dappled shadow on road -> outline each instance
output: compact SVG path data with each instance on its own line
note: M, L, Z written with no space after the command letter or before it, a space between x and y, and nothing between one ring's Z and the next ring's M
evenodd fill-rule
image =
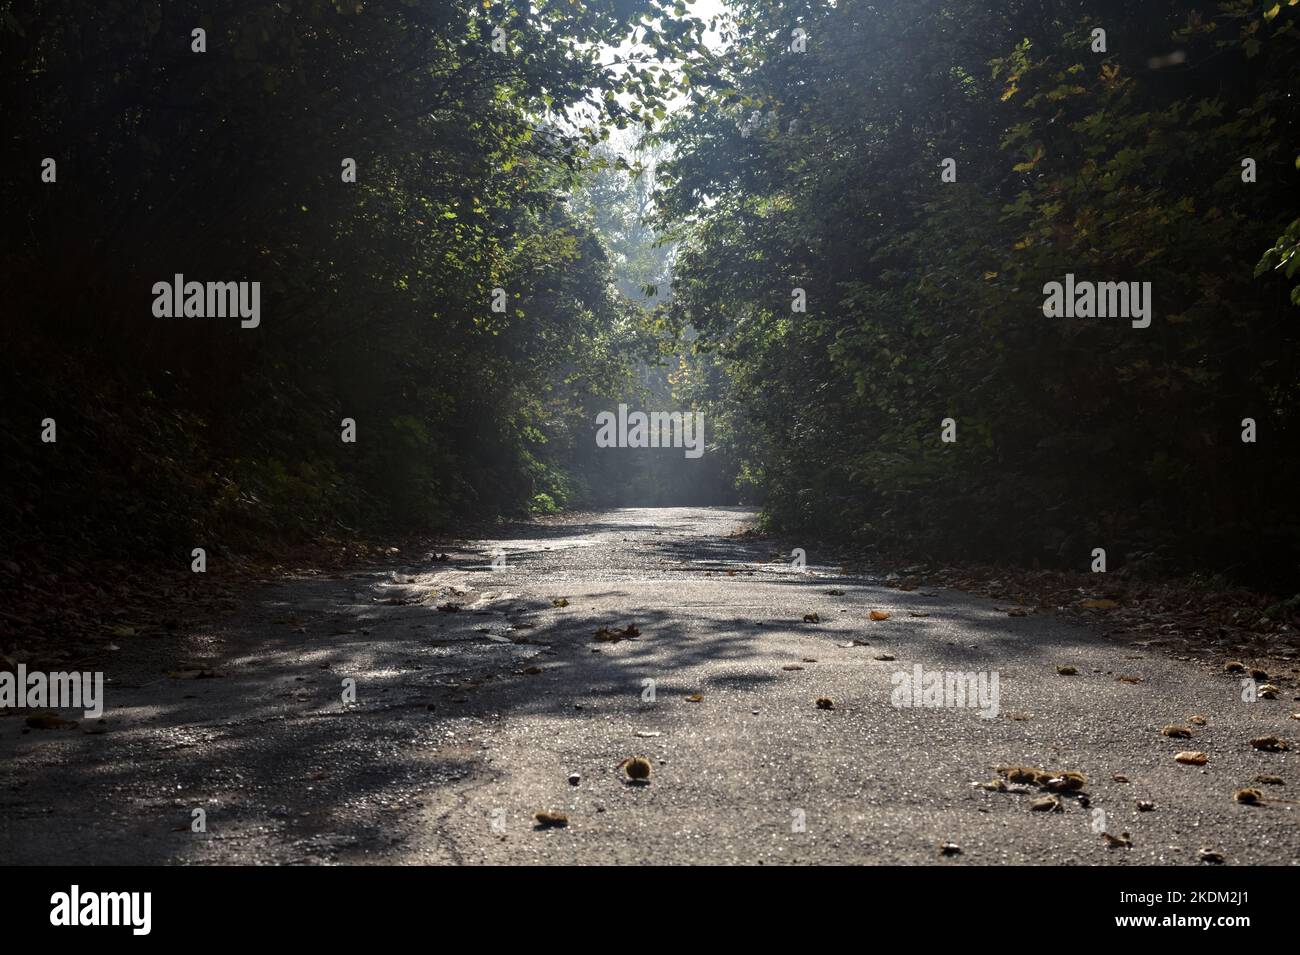
M206 862L239 860L241 843L274 844L276 853L262 862L317 862L380 855L400 841L400 819L431 791L488 771L469 737L516 706L548 699L546 676L529 672L556 644L585 644L592 637L588 621L533 622L556 611L548 599L488 599L469 586L443 586L430 579L457 568L454 564L297 580L262 592L238 615L188 638L188 653L166 673L149 668L150 658L126 646L108 674L108 733L20 732L16 720L5 722L0 752L12 770L9 790L0 796L0 849L11 862ZM663 615L644 615L643 625L681 644L681 657L744 658L744 642L727 633L716 643L696 643ZM638 664L639 648L619 660L591 655L584 676L620 693ZM591 532L586 524L557 531L556 537Z
M798 574L771 559L773 544L741 537L659 540L657 525L573 521L560 526L526 525L527 539L559 541L607 533L643 535L636 556L658 574L660 604L621 611L614 620L598 607L629 602L638 585L616 577L565 605L529 572L530 555L517 555L508 573L485 573L489 550L455 552L446 563L294 581L265 590L239 615L191 638L189 659L170 676L133 670L128 648L109 691L110 731L101 735L4 732L0 750L12 767L13 783L0 801L10 825L0 832L0 849L13 862L244 862L243 845L274 846L270 863L376 859L401 846L404 819L434 792L495 774L473 737L515 713L547 714L581 722L599 718L592 701L636 701L649 678L660 695L757 691L782 677L758 644L773 630L800 630L838 643L861 635L865 667L884 649L901 665L926 661L942 642L944 660L982 670L1009 659L1026 664L1040 651L1017 629L1032 629L1034 620L1006 620L939 596L882 589L867 577ZM779 614L729 605L672 607L671 589L713 572L711 585L761 584L764 600L786 608ZM611 644L595 639L596 628L636 625L641 636ZM877 606L890 608L891 620L870 624L862 615ZM205 810L207 833L192 832L195 809ZM707 569L710 563L729 565L735 576ZM520 540L503 528L502 543ZM822 623L802 621L814 611Z

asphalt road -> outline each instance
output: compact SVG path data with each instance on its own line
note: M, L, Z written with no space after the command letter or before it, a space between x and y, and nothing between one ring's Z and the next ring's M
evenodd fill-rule
M1239 678L1106 638L1066 614L1010 615L995 602L922 585L906 591L845 573L811 549L804 570L791 567L789 547L736 534L752 515L736 508L619 509L512 528L497 540L467 542L436 560L292 580L250 592L238 613L169 642L127 640L108 662L106 722L62 730L27 730L21 713L0 718L0 859L6 862L82 864L359 863L644 863L1198 864L1198 850L1216 850L1228 864L1294 864L1300 857L1295 705L1289 689L1276 700L1242 701ZM1084 774L1083 791L1062 793L1057 811L1032 810L1041 787L981 788L1007 763ZM974 673L988 693L981 702L932 695L919 706L899 706L899 679L920 673ZM650 760L648 784L629 783L619 764L636 755ZM1292 741L1292 752L1261 752L1249 740L1271 734ZM542 809L567 815L565 828L536 828L531 816ZM1252 785L1264 794L1263 806L1239 805L1233 791ZM1180 765L1173 756L1184 749L1206 752L1206 766ZM633 639L597 641L596 630L632 626ZM1191 740L1161 736L1165 724L1189 726ZM1258 773L1280 777L1282 785L1253 783ZM1113 848L1102 830L1132 843Z

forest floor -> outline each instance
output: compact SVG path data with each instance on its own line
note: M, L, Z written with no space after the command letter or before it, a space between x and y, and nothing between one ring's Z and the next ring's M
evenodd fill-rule
M204 621L143 630L123 625L94 665L107 675L104 721L61 710L74 727L38 730L16 709L0 716L0 857L8 862L80 864L361 863L1199 863L1206 849L1230 864L1286 864L1300 859L1297 678L1294 633L1221 633L1189 642L1186 620L1127 619L1125 595L1059 577L1025 586L981 575L912 568L890 576L849 569L811 547L802 572L789 564L789 548L746 531L753 514L731 508L665 508L564 515L447 546L445 559L405 551L336 571L305 572L224 593ZM973 673L998 695L973 702L922 696L910 707L899 683L919 674ZM1248 686L1276 685L1277 693L1244 694L1250 674L1224 671L1232 657L1262 670ZM650 763L649 781L630 782L621 763L638 755ZM999 765L1054 771L1035 780L998 775ZM564 814L568 825L543 829L532 820L538 810ZM1205 766L1176 762L1179 751L1204 752ZM1238 789L1258 789L1261 805L1235 801ZM1256 748L1263 737L1278 737L1289 751ZM1167 724L1187 728L1190 739L1161 735Z

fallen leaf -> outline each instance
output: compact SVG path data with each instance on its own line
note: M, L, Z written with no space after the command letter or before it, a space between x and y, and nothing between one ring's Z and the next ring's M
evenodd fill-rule
M1174 757L1176 761L1182 764L1202 766L1208 764L1208 756L1204 752L1196 751L1179 751Z
M551 602L553 607L558 608L568 607L569 601L565 598L554 598Z
M1064 665L1058 664L1056 667L1056 672L1060 675L1071 676L1077 674L1077 669L1072 665Z
M697 703L702 701L702 695L697 693L686 696L685 699L688 702Z
M897 658L890 654L877 654L873 659L883 662L888 662L893 661Z
M1199 861L1208 864L1221 864L1225 861L1222 854L1214 850L1204 847L1198 850L1197 856Z
M595 633L594 637L597 641L606 642L617 642L624 639L634 639L640 636L640 630L630 623L627 627L621 630L602 626Z
M565 828L568 824L568 817L564 813L544 811L540 811L533 814L533 820L537 828L541 829L552 828Z
M816 708L824 710L830 710L834 708L833 701L827 697L819 697L816 701Z
M820 623L820 618L816 612L803 615L803 622L814 623Z
M1084 775L1076 771L1064 771L1050 774L1050 778L1040 784L1055 792L1067 792L1080 790L1085 786L1087 781Z
M890 613L878 610L871 610L868 617L873 621L883 621L890 618Z
M995 770L1007 778L1010 783L1035 783L1043 772L1039 769L1025 766L996 766Z
M1288 751L1289 747L1286 741L1276 736L1265 736L1251 739L1249 745L1258 750L1272 752Z
M1030 810L1035 811L1044 812L1061 811L1061 804L1059 798L1053 795L1048 795L1036 799L1030 803Z
M824 591L824 594L831 596L841 596L845 595L845 591L837 589L831 589Z
M1118 837L1102 831L1101 835L1108 848L1132 848L1132 843L1131 838L1128 832L1122 832Z
M1264 802L1262 792L1254 788L1243 788L1235 791L1233 797L1236 802L1246 805L1260 805Z
M1166 725L1161 730L1162 735L1172 738L1190 738L1192 734L1190 729L1176 725Z
M1136 800L1136 809L1140 812L1147 812L1154 811L1156 807L1154 802L1147 800Z

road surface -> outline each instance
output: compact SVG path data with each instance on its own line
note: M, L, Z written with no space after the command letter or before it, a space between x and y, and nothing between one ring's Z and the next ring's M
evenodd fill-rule
M790 564L791 540L779 544L738 533L753 517L739 508L618 509L527 524L448 551L448 558L295 579L249 592L238 613L168 641L126 641L107 663L106 720L69 730L26 730L21 714L0 719L0 857L7 862L82 864L878 863L965 864L1197 864L1200 849L1217 851L1228 864L1288 864L1300 859L1300 830L1290 797L1297 791L1293 689L1274 700L1242 701L1238 678L1102 636L1063 613L1011 617L994 602L924 585L905 591L842 570L812 548L802 571ZM975 674L997 702L929 696L930 705L899 707L899 680L919 672ZM1035 784L988 789L999 765L1022 765L1085 775L1084 791L1062 793L1057 812L1030 808L1046 794ZM636 755L650 760L649 784L630 784L619 764ZM1292 752L1259 752L1249 741L1269 734L1292 740ZM1262 806L1239 805L1233 791L1254 785L1266 798ZM565 828L535 828L536 811L564 813ZM598 641L596 631L632 626L633 639ZM1182 749L1207 753L1203 768L1174 761ZM1166 724L1188 726L1193 739L1161 736ZM1281 777L1282 785L1253 783L1258 774Z

